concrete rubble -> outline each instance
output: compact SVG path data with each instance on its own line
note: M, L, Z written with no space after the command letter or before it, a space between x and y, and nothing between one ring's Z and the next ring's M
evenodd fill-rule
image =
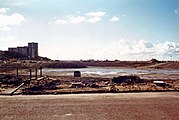
M18 94L61 94L80 93L107 93L134 92L141 92L162 91L179 91L179 82L176 80L168 80L164 83L168 85L162 86L158 85L152 80L144 80L139 77L135 75L130 75L132 76L121 76L112 78L108 78L80 77L74 77L70 76L58 77L51 77L45 76L38 79L33 79L35 80L30 81L30 83L23 86L15 93ZM0 90L0 94L8 94L6 89L12 88L14 89L18 87L18 85L13 83L17 83L15 82L7 82L9 83L4 82L4 78L2 78L0 84L1 88ZM24 77L21 81L25 81L27 77ZM5 76L9 78L11 77L9 76ZM1 79L3 76L2 74Z

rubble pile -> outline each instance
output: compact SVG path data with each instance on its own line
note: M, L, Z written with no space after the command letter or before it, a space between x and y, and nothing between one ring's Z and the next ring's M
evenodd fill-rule
M143 83L145 82L138 76L134 75L129 75L131 76L127 75L126 76L122 76L114 77L112 80L113 83L118 83L122 84L120 83L130 84Z
M21 84L22 80L21 78L17 78L16 76L7 74L0 74L0 84L11 84L16 86L20 84Z
M33 95L34 94L70 94L75 93L73 94L80 93L110 93L131 92L143 92L164 91L178 91L179 89L179 85L178 80L168 80L164 81L165 85L166 86L163 86L163 82L160 81L146 80L145 81L139 77L135 75L129 75L127 76L121 76L112 78L108 78L80 77L69 76L61 77L50 77L46 76L36 79L31 79L31 81L29 81L29 84L24 82L26 84L19 90L19 94ZM0 79L2 84L2 78L3 78L4 82L8 84L11 83L6 81L8 81L12 78L14 78L12 76L4 75L0 75ZM0 93L3 94L4 89L1 89L0 88ZM25 80L29 79L28 78L27 76ZM0 83L1 87L2 88L2 86Z
M31 81L31 83L23 89L23 93L27 93L25 94L30 93L40 93L44 91L42 90L53 90L57 89L57 84L61 83L59 81L55 81L44 78L45 79L39 80L35 80Z

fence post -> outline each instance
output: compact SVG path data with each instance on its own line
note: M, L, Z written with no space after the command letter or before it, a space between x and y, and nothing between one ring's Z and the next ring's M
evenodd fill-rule
M31 82L32 74L32 70L30 68L30 80Z
M40 77L42 77L42 67L40 67Z
M35 72L35 76L37 80L37 72L38 72L36 67Z
M18 67L16 68L17 72L16 70L16 76L18 80Z

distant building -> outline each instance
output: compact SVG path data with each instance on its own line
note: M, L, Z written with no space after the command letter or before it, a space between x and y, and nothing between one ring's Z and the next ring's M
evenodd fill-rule
M28 52L29 58L33 59L37 59L38 57L38 43L37 43L31 42L33 43L28 43L28 50L29 54Z
M28 43L28 46L18 47L8 48L8 51L11 52L15 52L20 54L30 59L37 59L38 57L38 43L30 42L32 43Z

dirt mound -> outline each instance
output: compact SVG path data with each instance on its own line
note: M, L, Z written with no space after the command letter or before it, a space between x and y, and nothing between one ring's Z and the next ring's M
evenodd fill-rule
M179 70L179 62L166 62L162 63L157 63L153 65L145 66L141 67L144 68L157 69L166 69Z
M179 70L179 62L166 62L166 63L159 66L161 68L169 68L170 70L170 68L174 69Z
M124 76L114 77L112 80L113 83L121 83L132 84L139 83L143 83L145 82L141 79L140 78L140 77L135 75L127 76L128 75Z
M80 63L76 62L49 62L51 63L47 63L43 64L43 67L50 68L86 68L86 66Z
M159 61L156 59L152 59L148 62L155 63L161 63L161 61Z

